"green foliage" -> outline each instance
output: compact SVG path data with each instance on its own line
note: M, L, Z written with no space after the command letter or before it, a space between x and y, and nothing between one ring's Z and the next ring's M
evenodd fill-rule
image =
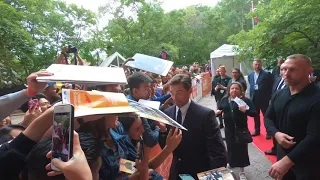
M57 53L64 44L71 44L81 48L86 43L84 34L90 31L92 26L96 23L96 17L94 13L83 8L80 8L75 5L66 5L63 1L45 0L5 0L0 2L0 8L2 15L0 19L0 88L6 86L23 83L26 76L33 72L46 67L55 62Z
M245 0L221 0L216 7L194 6L168 12L161 8L161 3L157 0L150 1L140 0L110 0L95 13L73 4L69 5L63 1L57 0L2 0L0 4L0 11L4 15L0 17L0 88L12 84L21 84L30 73L46 67L55 62L57 54L64 45L72 45L78 47L80 56L92 65L96 65L103 60L102 55L106 53L110 55L117 51L125 57L131 57L137 53L141 53L153 56L158 56L163 45L166 49L172 61L177 65L191 64L196 61L202 63L207 61L211 52L227 42L238 45L239 59L243 61L250 61L256 58L262 58L268 68L274 66L277 57L298 53L306 54L312 58L315 66L320 66L320 53L318 44L320 40L320 17L317 12L320 6L317 0L302 1L298 0L253 0L257 11L251 12L251 1ZM102 28L99 24L103 16L110 16L108 24ZM251 18L259 16L259 22L252 30Z
M240 45L239 53L240 52L239 57L243 60L252 59L253 56L263 58L268 66L271 67L275 65L276 58L280 56L286 57L290 55L299 53L308 55L312 58L314 67L320 67L320 51L319 47L320 37L320 17L318 12L317 12L320 7L319 1L315 0L306 1L292 0L283 1L281 0L271 0L270 4L265 3L258 6L258 11L252 14L251 16L258 15L261 20L253 30L247 31L243 31L229 38L230 42Z

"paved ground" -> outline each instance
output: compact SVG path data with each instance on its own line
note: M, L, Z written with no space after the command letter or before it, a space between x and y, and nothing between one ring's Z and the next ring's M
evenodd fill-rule
M249 152L249 156L251 165L245 168L245 172L248 180L272 180L272 178L268 176L268 171L272 164L262 153L259 149L255 147L255 145L251 143L248 147ZM216 104L214 98L209 95L203 97L198 103L209 108L216 110ZM236 168L231 169L233 170L236 175L238 175L240 169ZM222 134L224 137L224 132L222 129Z

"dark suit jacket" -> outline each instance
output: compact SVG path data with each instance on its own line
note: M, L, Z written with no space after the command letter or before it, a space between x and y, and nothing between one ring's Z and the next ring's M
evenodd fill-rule
M277 76L274 80L272 91L272 93L275 93L277 90L277 88L282 78L280 75L278 78Z
M227 163L226 155L226 151L218 124L213 110L207 108L197 104L192 101L188 109L183 125L189 131L183 131L182 141L175 151L173 153L173 161L171 166L170 177L169 179L177 179L178 174L188 174L192 175L196 179L198 179L196 175L201 172L220 167L225 167ZM172 106L164 111L165 113L173 119L176 119L176 106ZM160 146L164 147L165 139L164 139L158 143L163 142ZM162 138L166 138L166 136L161 136Z
M254 72L252 72L248 75L248 79L250 86L250 99L255 103L268 103L269 105L269 100L271 99L273 83L273 77L270 73L263 70L261 70L261 71L258 78L256 83L258 84L258 90L255 90L254 76Z

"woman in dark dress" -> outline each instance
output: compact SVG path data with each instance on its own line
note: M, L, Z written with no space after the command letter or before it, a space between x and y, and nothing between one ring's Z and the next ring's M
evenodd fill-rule
M237 82L232 82L228 88L226 96L222 98L218 105L218 109L217 114L223 114L225 121L225 134L228 153L228 158L229 166L233 168L234 167L240 167L240 171L239 175L241 180L246 180L244 171L244 167L248 166L250 165L248 151L248 144L241 143L237 143L235 139L235 126L234 121L238 127L247 127L247 116L255 117L256 113L256 109L250 99L246 98L244 95L244 91L241 83ZM241 99L249 106L248 110L245 105L240 106L233 100L237 97Z

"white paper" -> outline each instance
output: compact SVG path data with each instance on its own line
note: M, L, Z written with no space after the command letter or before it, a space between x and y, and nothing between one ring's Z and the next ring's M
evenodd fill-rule
M153 101L140 99L138 102L139 104L143 104L144 105L152 108L157 109L159 110L160 106L160 101Z
M241 99L237 97L233 100L239 105L237 106L241 106L245 105L247 110L249 110L250 107Z
M94 85L113 84L127 84L127 80L123 69L121 68L100 67L92 66L83 66L71 65L57 64L53 64L46 70L54 74L53 76L44 76L36 78L40 82L60 82L65 83L86 84Z
M127 66L143 70L157 74L162 76L166 76L168 73L173 64L173 62L155 57L149 56L142 54L141 54L138 53L133 56L134 61L130 61L125 65Z

